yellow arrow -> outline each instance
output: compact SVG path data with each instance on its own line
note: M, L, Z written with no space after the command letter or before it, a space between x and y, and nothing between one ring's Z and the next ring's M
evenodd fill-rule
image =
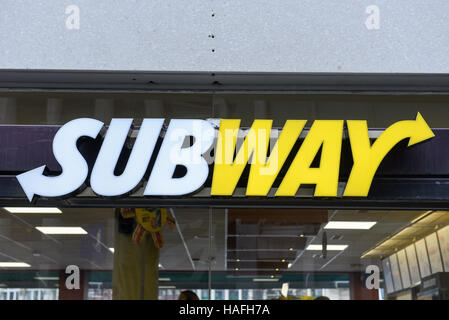
M410 146L434 137L434 134L425 121L419 112L418 112L415 120L408 120L396 122L385 130L376 140L372 146L369 139L368 130L366 121L348 120L347 123L354 164L344 192L344 196L367 196L374 176L381 162L391 149L402 140L409 138L408 146Z

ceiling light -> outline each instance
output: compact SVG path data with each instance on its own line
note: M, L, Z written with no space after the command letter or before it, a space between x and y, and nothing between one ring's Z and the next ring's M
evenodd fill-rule
M34 277L35 280L49 281L52 280L59 280L59 277L51 277L37 276L39 277Z
M329 221L324 228L327 229L350 229L367 230L372 228L377 222L354 221L353 221Z
M0 262L0 267L9 268L25 268L32 267L29 264L22 262Z
M284 262L287 260L283 259L280 261L284 263Z
M171 281L171 278L165 277L161 277L157 280L161 281L165 281L163 282L170 281Z
M293 251L293 248L289 248L289 251Z
M238 268L233 269L236 271L237 271L240 269Z
M347 245L327 245L326 247L328 251L340 251L344 250L349 246ZM323 249L321 244L311 244L305 249L308 250L313 250L320 251Z
M253 278L253 282L275 282L279 281L279 279L272 276L274 278Z
M112 247L108 248L109 250L110 251L113 253L115 252L115 249Z
M279 268L276 268L275 271L279 271Z
M291 263L289 263L288 266L288 268L291 268L293 264Z
M11 213L33 213L52 214L59 214L63 212L60 209L52 207L4 207L4 209Z
M83 228L79 227L36 227L36 229L45 234L62 235L72 235L87 234L87 233Z
M176 286L159 286L159 289L176 289Z

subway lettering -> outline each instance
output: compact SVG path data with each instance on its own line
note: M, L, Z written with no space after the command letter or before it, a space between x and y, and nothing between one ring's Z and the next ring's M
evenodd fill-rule
M143 192L143 196L180 196L194 193L203 187L209 175L209 165L204 156L214 148L210 196L232 196L246 166L250 166L245 196L267 196L305 126L307 120L287 120L270 149L270 141L273 121L256 119L242 138L239 119L221 119L218 130L208 120L186 119L172 119L163 135L164 119L144 119L141 125L123 172L115 176L114 171L123 148L130 134L133 119L112 119L108 127L91 173L89 183L93 191L100 196L111 197L122 196L134 191L142 182L152 156L156 159ZM337 193L344 124L345 120L315 120L292 160L274 195L278 197L294 197L301 185L315 185L314 197L336 197ZM94 119L83 118L70 121L59 129L53 140L53 154L63 170L57 177L44 175L45 165L18 175L17 178L30 203L36 196L47 197L60 197L78 192L85 187L89 171L87 163L77 148L78 139L85 136L95 139L102 131L104 123ZM353 165L343 193L343 197L366 197L377 169L385 157L400 141L408 139L408 147L435 136L419 112L415 119L396 122L382 132L374 142L370 141L367 120L346 120L353 161ZM175 168L182 165L187 171L182 177L174 177ZM162 145L155 156L156 144L163 134ZM316 156L320 157L319 166L311 166ZM186 145L186 139L193 142Z

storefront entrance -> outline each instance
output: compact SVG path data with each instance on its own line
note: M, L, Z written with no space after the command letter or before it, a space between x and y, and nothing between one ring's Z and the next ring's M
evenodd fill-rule
M271 94L78 93L24 92L0 95L0 290L0 299L209 299L213 300L290 299L447 299L449 263L449 171L447 98L443 95ZM168 146L175 145L181 157L171 167ZM256 156L261 149L263 158L279 159L274 171ZM252 157L238 153L239 148L253 150ZM253 168L268 170L265 175L252 172ZM174 128L184 130L178 142ZM226 138L225 126L236 134ZM220 157L230 159L231 164L217 162ZM199 142L205 148L192 151ZM226 141L232 141L229 155ZM145 139L138 136L145 131Z

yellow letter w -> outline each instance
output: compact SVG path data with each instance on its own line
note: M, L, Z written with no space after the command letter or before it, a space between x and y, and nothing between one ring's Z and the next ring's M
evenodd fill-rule
M248 133L234 160L233 158L236 147L236 142L240 124L240 120L222 119L220 123L220 129L217 144L213 176L212 182L211 195L232 195L243 172L251 156L251 166L246 193L247 196L266 196L290 152L293 146L297 140L306 123L306 120L287 120L283 129L270 155L267 159L272 120L255 120Z

